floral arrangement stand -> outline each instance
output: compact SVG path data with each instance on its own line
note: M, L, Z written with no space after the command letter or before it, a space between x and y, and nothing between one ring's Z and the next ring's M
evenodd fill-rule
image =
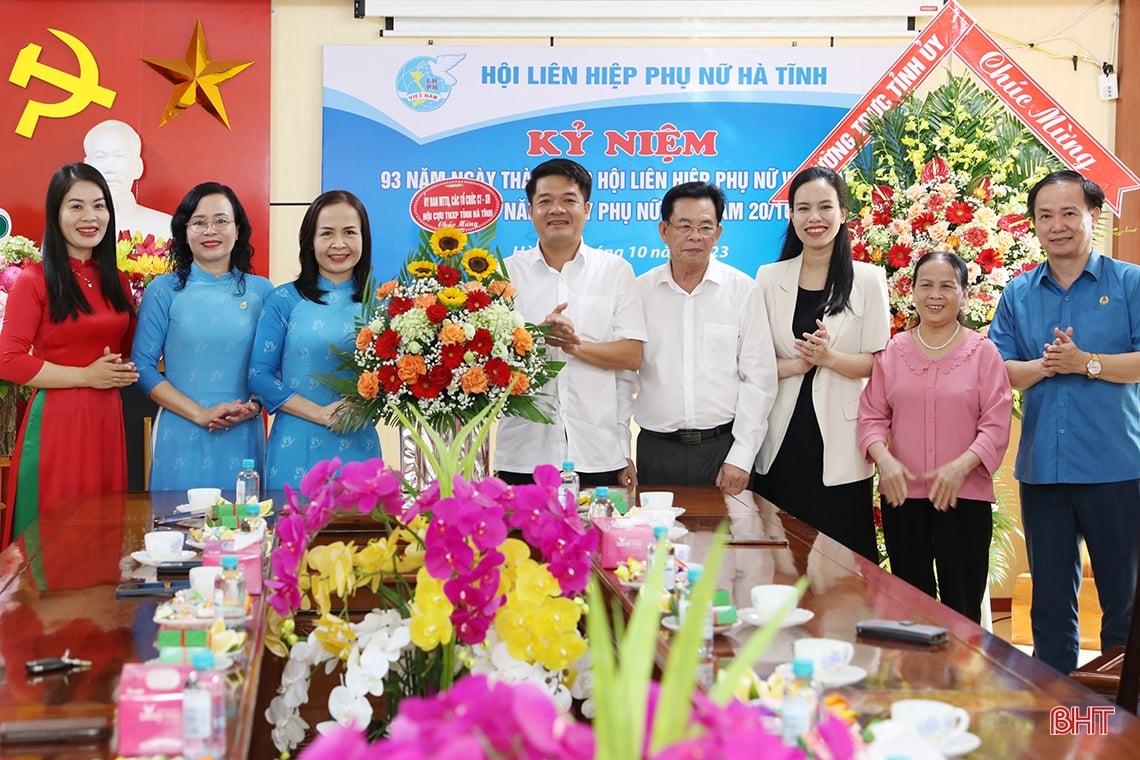
M592 553L598 536L581 523L576 506L558 502L559 473L552 466L538 469L535 485L511 488L494 478L473 482L469 478L475 453L509 397L506 393L471 417L448 446L413 406L411 419L397 408L392 412L407 428L428 433L418 441L440 479L408 501L399 478L379 460L346 463L332 460L316 467L302 480L300 494L287 487L287 506L280 519L267 596L272 607L270 648L287 658L278 692L266 711L277 747L286 752L305 739L309 723L300 715L316 670L329 674L343 667L341 681L329 690L327 713L334 719L318 725L318 731L341 725L383 733L405 698L447 691L462 673L492 673L537 684L568 707L572 691L565 675L587 650L577 626ZM371 515L381 528L365 539L324 543L314 540L339 514ZM383 602L356 620L345 600L366 587ZM295 612L315 608L313 630L298 630Z
M854 258L885 267L895 331L905 329L915 319L911 298L911 273L914 261L931 250L956 251L968 264L969 284L966 316L972 328L989 325L1000 293L1011 278L1036 266L1044 257L1026 214L1027 191L1040 177L1063 166L988 89L982 88L967 74L948 73L947 81L924 97L912 94L887 112L867 119L868 143L846 174L856 219L850 222Z

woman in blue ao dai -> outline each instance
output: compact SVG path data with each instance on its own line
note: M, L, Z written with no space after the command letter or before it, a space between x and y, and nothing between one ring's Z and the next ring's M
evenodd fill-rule
M249 360L258 318L272 286L268 279L251 275L251 225L239 200L229 187L210 181L191 188L172 217L172 273L155 278L142 299L132 358L140 369L140 385L160 406L152 435L152 461L149 486L151 490L180 490L197 487L218 487L228 491L245 458L253 459L263 472L265 436L260 403L250 396L247 380Z
M371 263L371 237L367 213L359 198L345 191L328 191L312 202L303 219L299 234L301 272L296 281L276 288L270 295L258 325L250 367L249 385L274 416L267 452L267 489L278 490L288 483L295 488L316 463L337 456L344 462L380 457L379 437L374 427L342 433L335 416L343 397L314 378L337 371L339 360L333 349L353 351L355 327Z

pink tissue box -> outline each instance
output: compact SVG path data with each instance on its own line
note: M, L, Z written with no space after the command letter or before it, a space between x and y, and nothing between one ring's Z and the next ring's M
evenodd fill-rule
M118 703L118 754L125 756L154 755L177 755L181 753L183 728L182 715L182 692L185 679L192 668L187 665L172 665L156 663L126 663L123 667L120 680Z
M203 553L202 562L203 566L221 566L221 557L225 554L237 554L239 561L239 568L244 575L247 593L251 595L258 595L262 593L263 571L263 550L264 542L256 541L251 545L235 550L231 542L213 541L207 543Z
M646 559L647 547L653 540L653 528L645 523L636 524L621 518L598 518L592 521L601 533L601 563L603 568L612 569L631 558L641 561Z

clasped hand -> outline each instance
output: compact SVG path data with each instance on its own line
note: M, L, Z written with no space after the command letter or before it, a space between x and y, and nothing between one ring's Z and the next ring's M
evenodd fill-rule
M205 410L203 415L208 421L205 425L210 432L233 427L258 415L261 410L260 405L252 399L244 402L240 399L236 399L232 402L225 402L217 404Z
M111 352L109 347L105 347L104 354L85 368L87 386L98 389L110 389L126 387L137 381L139 377L135 364L129 360L124 361L122 354Z
M796 354L794 358L804 363L803 371L806 373L811 366L826 366L830 364L832 353L830 346L830 337L822 320L816 319L817 330L812 333L805 332L802 339L796 339L793 344Z
M937 510L944 511L957 506L957 496L966 474L955 460L922 475L922 479L929 482L929 499ZM907 497L909 481L915 480L919 477L895 457L891 456L880 464L880 487L889 504L895 507L901 506Z
M1050 343L1044 344L1044 349L1042 357L1042 369L1046 376L1050 377L1061 374L1085 373L1088 360L1085 354L1072 339L1073 329L1070 325L1064 332L1054 327L1055 339Z

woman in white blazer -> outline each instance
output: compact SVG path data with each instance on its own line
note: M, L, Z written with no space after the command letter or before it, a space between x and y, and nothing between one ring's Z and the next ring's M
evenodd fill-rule
M873 561L877 556L872 510L872 468L858 448L856 433L858 408L862 389L871 372L874 354L884 348L890 337L890 321L885 274L880 267L853 261L847 223L847 192L844 180L830 169L818 166L801 171L791 182L789 194L790 218L779 261L759 268L756 277L763 291L777 357L778 388L766 435L756 462L752 488L775 504Z

